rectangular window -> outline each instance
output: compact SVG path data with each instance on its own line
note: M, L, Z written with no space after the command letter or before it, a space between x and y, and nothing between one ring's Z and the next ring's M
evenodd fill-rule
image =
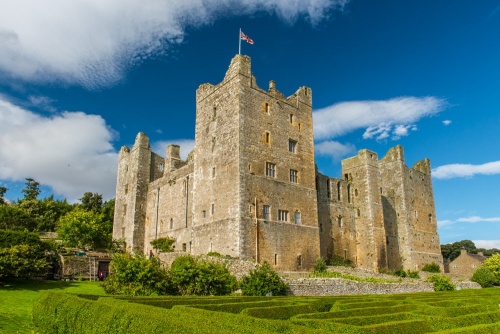
M295 213L295 223L296 225L300 225L301 223L301 212L297 211Z
M128 194L128 184L125 185L125 191L124 189L125 194Z
M287 222L288 220L288 214L289 212L285 210L278 210L278 221L282 221Z
M289 152L296 153L296 149L297 141L296 141L289 139Z
M293 116L294 118L293 114L290 114L289 116L289 120L292 125L293 122Z
M298 171L291 169L290 170L290 182L293 183L298 183Z
M275 177L276 173L276 166L275 164L270 162L266 162L266 176Z
M202 217L205 218L206 218L206 210L203 210L202 213Z
M125 217L127 210L127 204L124 204L123 207L123 214Z
M211 204L211 214L213 215L215 211L215 205L213 204Z
M187 247L186 243L183 243L182 246L182 251L185 252L186 252L187 248Z
M265 143L269 144L271 140L270 138L270 134L271 133L267 132L265 134Z
M263 219L266 220L270 220L270 206L268 205L264 205L263 208Z

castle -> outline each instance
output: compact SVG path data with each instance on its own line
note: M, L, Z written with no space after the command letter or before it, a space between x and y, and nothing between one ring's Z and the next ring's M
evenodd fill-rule
M342 161L342 177L337 179L319 173L315 167L312 110L312 90L301 86L293 95L286 97L276 89L275 81L271 81L267 91L258 87L251 71L251 62L249 56L235 55L222 82L216 85L202 84L196 91L195 147L185 162L180 157L180 146L168 145L165 159L151 151L148 136L139 132L132 148L122 147L119 156L113 239L124 239L129 250L150 253L152 240L162 237L175 238L175 250L195 254L214 252L242 259L267 262L280 271L309 270L318 257L327 258L333 254L352 260L358 267L376 271L380 268L419 270L424 264L434 262L443 265L437 228L429 159L425 159L408 168L405 164L402 146L393 147L380 161L375 151L363 150L356 156Z

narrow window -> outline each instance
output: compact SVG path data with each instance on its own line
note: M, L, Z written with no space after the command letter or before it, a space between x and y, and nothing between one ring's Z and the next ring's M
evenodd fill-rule
M327 198L330 199L331 197L331 183L329 179L328 179L326 184L327 188Z
M347 188L348 202L349 203L353 202L352 201L351 196L351 184L348 184Z
M205 218L206 218L206 210L203 210L202 213L202 217Z
M289 173L290 178L290 182L293 183L298 183L298 171L296 170L290 169L290 175Z
M211 207L211 214L213 215L215 211L215 206L212 202Z
M270 105L269 103L265 103L265 107L264 108L265 112L269 114L270 112Z
M213 108L212 120L215 120L217 113L217 109L218 108L214 107Z
M293 114L290 114L289 116L289 120L292 125L293 123Z
M287 222L288 220L288 214L289 212L285 210L278 210L278 221L280 221Z
M123 214L125 217L127 210L127 204L124 204L123 207Z
M266 220L270 220L270 206L268 205L263 205L263 219Z
M355 197L358 197L358 189L355 189Z
M295 224L297 225L301 225L301 212L299 211L295 211Z
M216 172L216 170L214 166L212 169L212 178L215 178Z
M274 265L277 265L278 263L278 254L274 254Z
M324 224L320 223L319 228L320 229L320 233L323 233L323 225Z
M337 184L337 193L338 201L341 201L341 195L342 189L341 184L339 181Z
M171 218L170 221L170 228L172 231L173 227L173 218Z
M265 143L269 144L271 140L270 138L270 134L271 133L267 132L265 134Z
M360 217L360 210L358 207L357 212L357 216Z
M270 162L266 162L266 176L275 177L276 164Z
M297 260L297 264L300 269L302 266L302 255L298 255Z
M429 223L432 223L432 214L430 214L428 215Z
M296 153L296 149L297 141L296 141L289 139L289 152Z
M162 171L164 170L164 164L163 163L159 163L159 170Z
M125 190L124 191L126 195L128 192L128 184L125 185Z
M183 243L182 246L182 251L185 252L186 252L187 248L187 247L186 243Z
M343 223L342 218L340 215L338 218L338 227L341 228L342 228Z
M344 249L344 259L347 259L347 251L348 250Z
M121 238L124 239L125 237L125 227L122 227L121 230Z
M301 123L298 123L298 128L300 132L301 129Z

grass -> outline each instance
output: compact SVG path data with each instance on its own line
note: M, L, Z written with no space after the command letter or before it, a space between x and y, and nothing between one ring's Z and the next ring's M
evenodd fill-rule
M23 281L17 281L0 286L0 333L34 333L34 327L32 321L32 304L39 296L41 291L47 290L60 291L71 293L84 294L95 294L104 295L104 290L100 287L98 282L81 282L73 281L69 282L53 281L21 280Z

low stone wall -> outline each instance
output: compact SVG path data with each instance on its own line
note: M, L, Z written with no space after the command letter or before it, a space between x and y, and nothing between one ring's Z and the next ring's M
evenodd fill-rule
M457 290L466 289L481 289L481 287L478 283L474 282L467 281L465 282L454 282L455 285Z
M417 292L430 292L434 291L432 283L423 282L407 283L372 283L352 281L339 278L304 278L300 279L284 279L290 288L289 295L302 296L321 296L344 295L367 294L391 294Z

